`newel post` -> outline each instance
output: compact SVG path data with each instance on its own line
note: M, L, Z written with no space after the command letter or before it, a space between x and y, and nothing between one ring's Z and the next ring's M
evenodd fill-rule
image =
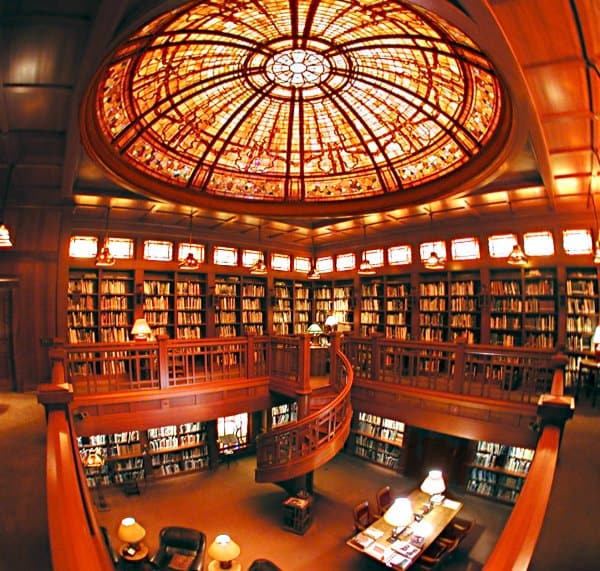
M466 365L466 350L467 340L465 336L456 337L455 343L456 345L454 365L454 372L451 380L450 391L455 394L462 394L465 379Z
M61 384L67 382L66 371L66 351L61 343L55 343L54 347L50 349L48 353L51 364L51 380L52 384Z
M561 440L566 422L572 418L575 410L575 400L573 396L564 395L564 372L568 359L565 355L560 353L553 356L552 363L554 370L551 390L549 394L543 394L539 396L537 410L538 418L541 423L541 429L547 425L557 426L560 430Z
M159 385L160 389L166 389L169 387L168 358L167 342L169 339L168 335L162 334L156 336L158 347L158 365Z

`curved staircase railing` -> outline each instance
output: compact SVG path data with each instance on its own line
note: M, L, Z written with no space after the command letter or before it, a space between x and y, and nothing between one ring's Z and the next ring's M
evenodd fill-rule
M257 466L255 476L256 482L280 482L301 476L314 470L328 461L342 449L350 431L352 416L350 394L354 375L350 362L339 349L336 353L336 365L333 369L332 387L338 392L334 399L317 411L297 421L291 422L258 436L256 443Z

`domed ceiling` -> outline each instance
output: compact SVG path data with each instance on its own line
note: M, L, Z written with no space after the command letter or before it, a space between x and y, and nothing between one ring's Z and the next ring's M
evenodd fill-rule
M292 215L354 212L358 204L372 208L400 206L449 194L457 183L453 176L474 164L481 170L491 167L485 152L501 130L505 93L490 61L464 33L434 14L410 3L342 0L301 2L257 0L251 1L194 1L158 16L122 42L105 61L87 91L82 110L83 140L87 150L119 183L157 198L242 212L265 212Z

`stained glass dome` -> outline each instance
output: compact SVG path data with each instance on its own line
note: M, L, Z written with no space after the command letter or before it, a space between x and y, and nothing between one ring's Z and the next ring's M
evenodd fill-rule
M90 155L125 186L162 198L244 212L265 207L293 216L293 206L302 204L301 213L350 212L367 199L374 206L406 205L418 197L438 197L451 191L452 175L479 159L500 130L505 94L492 64L468 36L440 17L410 3L342 0L293 2L272 0L234 1L191 1L152 20L119 44L100 67L83 100L82 138Z

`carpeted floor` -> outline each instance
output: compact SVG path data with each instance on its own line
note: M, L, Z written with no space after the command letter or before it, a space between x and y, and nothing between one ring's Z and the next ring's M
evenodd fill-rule
M364 498L374 502L375 491L383 484L390 484L395 494L404 494L413 489L417 482L343 453L315 473L314 522L303 536L282 529L282 502L286 494L275 485L254 483L254 457L241 458L214 470L147 483L140 496L126 496L119 490L106 490L109 511L97 513L100 521L107 528L116 546L117 523L126 515L134 515L147 530L146 541L151 551L156 550L158 533L162 525L187 525L204 530L210 543L218 533L227 532L240 544L242 570L256 557L269 557L287 571L376 571L384 568L346 546L345 541L352 532L351 506ZM45 422L43 408L37 404L35 394L0 394L0 450L3 468L0 472L0 495L2 515L0 522L0 571L51 571L45 508ZM583 401L565 432L559 468L548 513L531 568L535 571L573 570L590 571L597 568L600 555L600 532L595 511L600 504L599 470L600 464L600 410ZM477 571L481 568L510 512L510 507L453 490L465 502L462 515L477 520L476 529L447 571Z

